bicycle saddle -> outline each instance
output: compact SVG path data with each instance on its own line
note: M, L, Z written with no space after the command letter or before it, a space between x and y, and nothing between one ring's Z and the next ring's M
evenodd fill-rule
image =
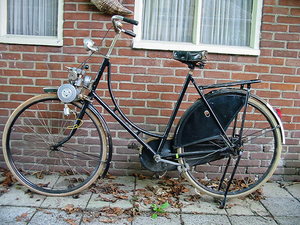
M207 58L207 51L205 50L201 51L174 51L173 54L173 58L179 61L186 63L199 63L197 62L205 63Z

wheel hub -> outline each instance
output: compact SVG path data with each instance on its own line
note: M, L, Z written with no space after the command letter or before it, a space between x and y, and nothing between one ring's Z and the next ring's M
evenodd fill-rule
M50 150L53 151L59 151L58 148L59 147L55 145L51 145L53 146L50 146Z

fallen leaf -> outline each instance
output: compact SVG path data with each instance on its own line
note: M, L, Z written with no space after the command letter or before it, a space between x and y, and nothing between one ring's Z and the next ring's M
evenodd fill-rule
M136 173L132 173L131 176L138 177L138 174Z
M63 210L67 212L69 214L71 214L77 212L81 210L81 208L74 208L74 205L72 204L68 204L64 207L60 209Z
M120 199L127 200L128 198L128 196L114 195L113 195L115 198Z
M62 208L62 210L67 211L69 211L73 209L74 208L74 204L67 204L66 206Z
M99 219L100 222L107 223L114 223L118 220L106 219Z
M85 217L84 216L83 221L86 225L88 221L89 222L93 221L94 218L92 218Z
M108 173L107 174L105 178L108 179L116 179L116 177Z
M112 202L113 203L117 201L117 199L112 199L101 197L100 196L98 200L98 198L94 200L97 201L101 201Z
M78 225L72 221L76 221L73 219L64 219L64 221L65 221L72 225Z
M51 214L53 213L45 210L42 211L47 214Z
M11 186L18 181L13 177L13 176L9 170L4 169L4 173L1 175L7 178L4 179L4 181L1 181L0 184L2 184L2 186Z
M23 218L26 218L28 214L29 213L24 213L20 216Z
M183 200L190 202L196 202L202 197L200 195L196 194L194 195L190 195L186 198Z
M148 179L148 177L141 174L140 176L139 174L139 178L140 180L147 179Z

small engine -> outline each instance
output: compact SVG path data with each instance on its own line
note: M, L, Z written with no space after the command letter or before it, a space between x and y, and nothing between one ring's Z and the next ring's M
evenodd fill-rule
M88 98L85 94L86 90L89 89L92 80L92 76L83 76L85 75L85 71L84 69L88 69L88 66L85 66L83 70L75 67L71 68L72 67L67 67L68 71L68 79L69 83L68 84L64 84L60 86L57 92L57 94L59 98L62 102L67 103L81 99L85 99L88 100Z

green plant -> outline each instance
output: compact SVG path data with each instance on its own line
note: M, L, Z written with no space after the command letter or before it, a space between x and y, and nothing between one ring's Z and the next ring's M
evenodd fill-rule
M152 204L152 209L154 212L154 214L152 216L153 219L157 218L158 214L156 213L165 213L165 211L163 209L167 207L168 207L169 203L168 205L168 202L167 202L163 204L158 208L159 207L155 204Z

